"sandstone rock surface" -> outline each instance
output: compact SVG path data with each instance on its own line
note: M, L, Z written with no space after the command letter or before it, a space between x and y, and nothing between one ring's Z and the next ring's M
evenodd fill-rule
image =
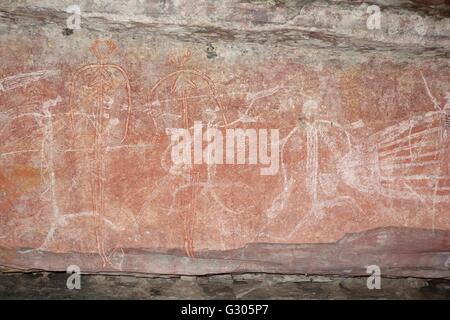
M368 4L346 1L209 1L89 2L81 3L81 29L67 29L69 1L2 1L0 8L0 137L0 265L10 268L64 270L71 264L81 265L82 271L172 274L208 274L232 272L270 272L362 275L367 264L378 264L387 275L449 277L450 248L450 143L450 28L449 7L441 1L435 6L402 2L380 2L381 14L380 30L367 28ZM258 154L256 162L207 163L205 155L199 163L183 164L173 162L170 129L184 129L195 137L196 123L226 135L227 130L238 129L256 133ZM263 130L277 130L280 141L260 139ZM269 174L260 173L271 164L275 170ZM273 156L270 163L263 161L264 152ZM210 144L204 140L201 152Z

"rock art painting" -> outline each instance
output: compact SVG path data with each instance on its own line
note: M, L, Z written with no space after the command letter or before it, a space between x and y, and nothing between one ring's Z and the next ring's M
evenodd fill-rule
M145 58L138 54L146 50L141 44L120 39L94 40L71 50L70 57L55 49L50 60L44 48L19 45L15 52L21 60L38 59L43 64L24 64L12 58L4 59L0 89L0 246L6 252L17 248L15 262L20 256L76 253L95 256L92 263L109 270L135 269L125 252L140 250L191 259L232 252L245 252L245 246L262 244L287 245L334 243L346 235L385 227L418 228L442 232L450 229L450 142L449 67L408 64L399 65L382 59L343 65L333 60L322 62L320 66L305 61L267 55L260 57L251 53L230 60L233 52L206 56L194 45L152 47ZM173 160L174 148L181 144L170 135L176 129L193 139L188 144L189 161L182 164ZM242 140L228 140L230 133L243 133ZM261 174L270 164L273 170L270 174Z
M95 218L95 235L99 254L103 257L105 264L108 259L105 252L103 241L103 231L107 198L106 187L110 183L106 174L108 164L106 158L108 148L122 145L126 139L129 123L130 112L132 107L130 86L128 77L124 69L118 65L108 63L106 59L116 50L115 42L109 41L101 42L96 40L90 49L97 59L98 63L87 65L77 70L73 76L69 95L70 125L73 135L72 139L74 152L80 152L86 158L77 163L87 167L91 196L89 200L92 206L91 212Z

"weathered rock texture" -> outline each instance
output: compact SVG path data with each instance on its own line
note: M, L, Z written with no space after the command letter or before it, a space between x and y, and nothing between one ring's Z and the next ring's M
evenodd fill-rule
M449 277L450 239L450 177L449 173L450 95L450 18L448 5L428 6L407 2L380 2L381 14L380 29L367 29L368 5L350 1L201 1L139 1L114 3L95 1L81 3L81 30L70 30L66 25L68 1L1 1L0 6L0 55L3 66L0 77L0 265L22 269L62 270L75 263L84 271L179 274L204 274L228 272L275 272L365 275L365 265L377 264L387 275ZM279 129L280 142L275 154L280 163L272 175L260 175L267 164L175 164L171 158L170 128L192 129L196 121L224 133L230 129Z
M103 275L82 275L80 289L68 290L66 284L68 275L64 273L37 272L24 274L18 273L0 273L0 299L165 299L308 299L450 299L450 279L434 279L430 280L411 278L394 279L390 278L382 278L380 290L368 290L365 277L350 278L315 276L291 275L245 274L235 275L216 275L204 277L138 277L123 275L119 276ZM178 308L173 304L166 311L166 315L178 316L185 305L181 304Z

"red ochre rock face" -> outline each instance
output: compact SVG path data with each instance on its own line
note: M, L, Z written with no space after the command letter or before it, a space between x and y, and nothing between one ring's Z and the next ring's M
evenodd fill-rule
M194 44L150 45L119 39L103 41L79 37L77 46L58 48L54 39L27 39L16 43L14 36L2 35L4 45L0 50L2 61L0 104L0 229L1 265L56 270L64 268L54 256L70 257L94 270L123 270L117 259L126 256L129 272L180 273L195 274L238 271L294 272L316 270L293 267L294 261L282 268L273 268L273 261L245 265L240 269L230 263L242 249L256 261L265 255L283 257L291 246L337 242L347 234L385 228L389 231L350 246L344 239L334 248L325 244L301 249L320 254L326 250L329 264L333 263L334 250L346 245L366 253L368 248L389 244L396 248L396 234L400 231L403 246L432 241L433 245L424 249L448 251L450 222L450 143L449 66L437 63L397 63L388 57L356 62L323 59L320 63L284 56L281 50L263 54L227 48L212 58ZM195 121L225 134L228 129L279 130L278 167L274 174L262 175L260 169L269 166L261 163L174 163L171 154L173 146L168 129L184 129L193 136ZM199 257L211 259L217 268L193 263L197 271L184 266ZM145 263L132 252L150 252L157 255ZM436 257L442 270L448 270L444 255ZM317 272L332 273L342 269L318 267ZM410 258L405 268L413 267L415 259ZM439 243L434 243L434 231L439 233ZM208 143L201 143L202 152Z

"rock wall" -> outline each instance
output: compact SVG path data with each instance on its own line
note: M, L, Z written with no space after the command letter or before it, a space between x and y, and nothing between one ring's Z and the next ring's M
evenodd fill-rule
M113 3L98 1L74 3L70 1L2 1L0 8L0 55L2 63L0 86L0 264L8 268L62 270L73 263L90 272L158 273L163 274L210 274L226 272L272 272L364 275L367 265L376 264L388 275L440 277L450 276L450 177L449 173L450 95L450 11L447 4L426 5L403 1L368 4L352 1L124 1Z

